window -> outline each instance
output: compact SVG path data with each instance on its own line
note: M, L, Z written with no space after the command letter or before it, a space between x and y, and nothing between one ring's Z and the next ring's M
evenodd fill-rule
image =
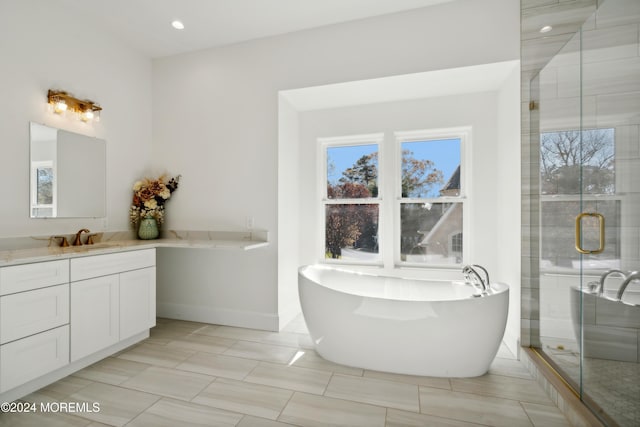
M396 137L399 153L400 192L401 196L398 202L400 214L399 250L401 263L424 265L445 265L462 263L463 216L464 206L462 179L462 148L463 134L446 136L431 132L397 132ZM458 236L455 245L451 236Z
M597 255L583 255L584 266L597 269L620 268L621 251L620 238L621 198L616 191L615 132L611 127L604 129L571 130L542 133L540 137L541 219L542 232L541 249L541 266L546 269L579 269L580 254L574 249L575 233L575 217L580 212L599 212L605 216L605 252ZM583 223L583 246L587 248L597 247L599 242L599 234L596 226L591 226L587 218Z
M54 169L52 161L34 161L31 165L31 189L32 195L31 199L34 203L31 207L32 215L37 216L55 216L56 202L56 190Z
M378 228L380 212L379 186L379 151L380 135L363 135L365 136L326 139L322 140L324 163L325 184L323 201L324 213L324 255L325 259L374 263L379 262Z
M463 243L462 238L462 232L450 235L450 251L455 254L461 256L462 254Z
M435 131L417 131L320 139L322 171L323 258L330 262L340 262L427 266L457 266L463 262L464 167L463 162L464 141L469 138L470 128Z

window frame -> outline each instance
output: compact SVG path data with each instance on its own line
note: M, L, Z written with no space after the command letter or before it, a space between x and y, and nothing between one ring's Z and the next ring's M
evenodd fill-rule
M374 266L392 269L402 268L458 270L471 255L470 245L472 200L471 169L472 126L461 126L459 127L426 129L406 131L395 131L317 138L318 159L316 176L320 177L317 188L318 212L317 250L319 262L328 264ZM462 259L460 263L430 263L402 261L400 240L401 232L400 206L404 203L426 203L460 203L463 208L462 243ZM402 198L402 142L460 139L460 179L461 187L459 195L434 198ZM326 221L326 206L334 204L378 204L378 258L374 261L333 259L325 257ZM328 147L367 145L378 145L378 197L351 199L329 199L327 192L327 151Z
M444 269L458 269L469 257L470 204L468 196L471 192L469 179L471 175L470 164L467 159L471 158L470 148L472 128L468 126L463 127L406 131L394 131L395 156L394 163L397 169L395 174L394 239L394 244L393 248L394 258L393 262L395 267L429 268ZM420 203L461 203L463 208L462 241L463 248L461 262L452 264L448 263L430 263L403 261L401 251L401 204ZM402 197L402 143L444 140L448 139L460 139L460 192L458 196L448 196L433 198L416 198Z
M384 139L384 133L373 133L345 136L317 138L320 153L319 160L320 178L318 192L321 196L321 200L319 212L320 223L319 232L319 257L321 262L332 264L350 264L382 266L384 261L382 230L384 222L383 206L384 180L382 172L384 165L383 151ZM378 205L378 256L376 260L370 261L351 259L338 259L326 258L325 254L326 244L326 205ZM327 170L327 151L329 147L363 146L361 145L378 145L378 173L377 180L378 192L377 197L340 199L329 199L327 192L328 175Z

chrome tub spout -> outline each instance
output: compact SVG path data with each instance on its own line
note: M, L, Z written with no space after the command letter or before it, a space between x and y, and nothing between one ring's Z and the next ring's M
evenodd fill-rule
M490 282L489 275L486 269L479 265L467 265L462 268L462 272L464 275L466 281L471 284L478 288L482 289L482 293L485 294L490 290ZM484 274L484 278L479 274L476 268L481 270Z
M630 283L635 280L640 280L640 272L636 271L634 271L629 274L621 285L617 293L616 298L620 302L624 293L626 289L629 284Z
M626 280L627 277L625 272L615 269L613 269L608 271L601 275L599 285L598 293L599 297L604 295L605 285L605 281L608 276L612 274L618 274L622 276L623 280Z

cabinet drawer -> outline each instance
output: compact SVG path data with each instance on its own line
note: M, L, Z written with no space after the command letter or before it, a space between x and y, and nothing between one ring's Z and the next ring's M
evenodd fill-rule
M148 267L155 266L155 249L148 249L146 250L133 251L102 255L90 256L71 260L71 281L76 281L96 277L104 276L121 272Z
M69 281L69 260L60 260L58 261L53 261L5 267L0 268L0 295L5 295L65 283Z
M4 392L69 364L69 325L61 327L0 346L0 392Z
M5 343L69 323L69 284L56 286L0 297L0 345Z

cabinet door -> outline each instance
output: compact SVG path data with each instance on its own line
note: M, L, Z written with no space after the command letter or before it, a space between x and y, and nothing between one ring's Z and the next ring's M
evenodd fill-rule
M151 267L127 272L120 274L120 340L125 339L136 334L147 330L155 325L156 305L156 280L155 267Z
M70 321L71 327L71 362L75 361L118 342L119 338L119 275L110 275L71 283L71 317Z
M0 392L4 392L69 364L69 327L67 325L0 346Z

